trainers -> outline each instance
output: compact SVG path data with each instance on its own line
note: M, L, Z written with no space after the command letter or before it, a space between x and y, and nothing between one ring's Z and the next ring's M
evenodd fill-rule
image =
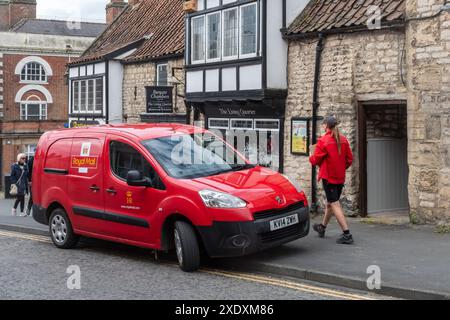
M17 210L13 208L12 211L12 216L16 216L17 212Z
M320 238L324 238L326 229L322 224L316 224L313 226L314 232L315 230L318 234Z
M336 242L339 244L347 244L349 245L354 243L353 236L351 234L347 235L346 234L342 234L337 240Z

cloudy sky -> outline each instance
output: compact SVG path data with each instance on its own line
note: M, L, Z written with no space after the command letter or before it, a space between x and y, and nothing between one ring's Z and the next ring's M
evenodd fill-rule
M37 8L37 12L38 18L78 21L82 21L105 22L105 7L109 0L61 0L57 1L53 0L37 0L38 5Z

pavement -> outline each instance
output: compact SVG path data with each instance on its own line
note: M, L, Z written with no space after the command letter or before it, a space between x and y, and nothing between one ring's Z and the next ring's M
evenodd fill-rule
M352 246L336 245L335 240L341 232L334 221L328 228L326 238L320 239L312 232L308 237L269 251L239 259L223 259L208 261L207 263L222 268L243 271L260 272L318 282L360 290L370 291L376 294L408 299L450 299L450 234L436 234L434 226L417 226L408 224L398 225L374 224L372 220L364 222L360 219L350 219L350 225L356 244ZM10 217L13 200L0 200L0 229L39 234L47 234L47 227L38 224L31 218ZM381 289L368 290L367 281L373 274L374 270L380 270Z

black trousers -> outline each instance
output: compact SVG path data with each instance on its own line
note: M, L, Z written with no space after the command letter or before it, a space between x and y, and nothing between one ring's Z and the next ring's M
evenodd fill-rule
M29 199L27 211L28 213L31 212L33 205L33 198L31 190L29 194L30 195L30 199Z
M24 212L25 200L25 195L17 195L16 200L14 205L14 209L17 209L20 203L20 212L22 213Z

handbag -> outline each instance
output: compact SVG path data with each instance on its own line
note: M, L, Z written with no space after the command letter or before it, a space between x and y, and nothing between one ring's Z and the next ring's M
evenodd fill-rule
M25 170L23 170L21 175L17 182L11 185L10 190L10 195L13 196L17 196L18 194L18 188L17 184L21 181L21 179L23 176Z

